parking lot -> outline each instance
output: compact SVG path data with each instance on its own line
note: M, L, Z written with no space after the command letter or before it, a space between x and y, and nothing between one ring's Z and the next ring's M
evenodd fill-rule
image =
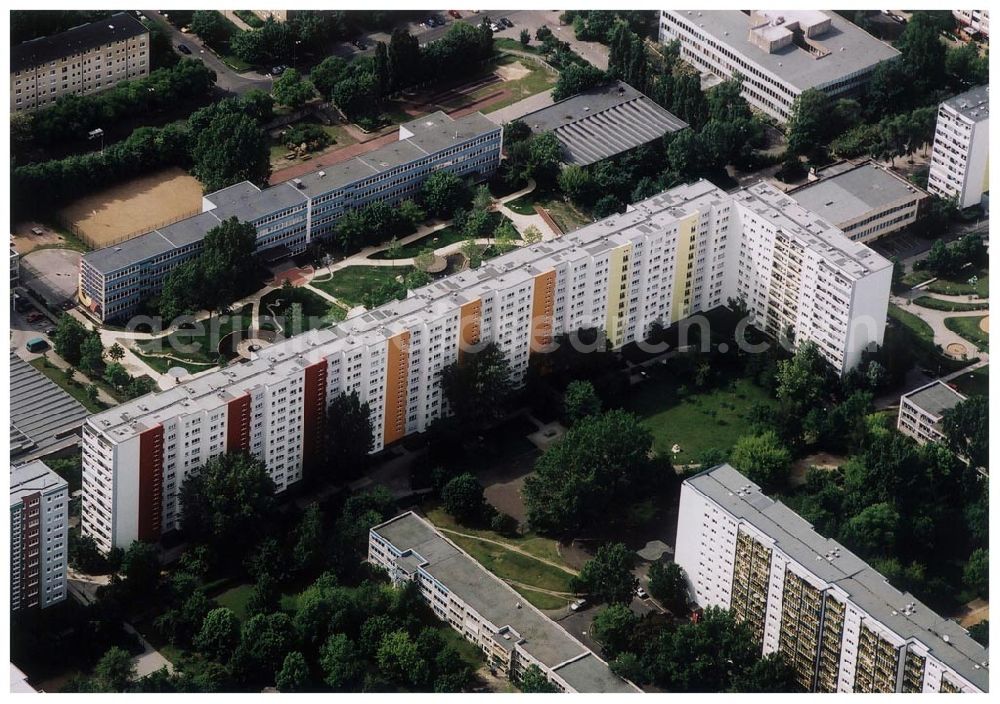
M81 252L65 249L41 249L28 253L21 258L21 285L30 289L50 306L58 307L68 301L74 301L78 287L78 275L81 257Z

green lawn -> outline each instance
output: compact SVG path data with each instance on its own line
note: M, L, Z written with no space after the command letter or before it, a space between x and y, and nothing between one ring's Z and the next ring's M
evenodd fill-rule
M982 351L988 351L989 334L983 331L980 326L981 321L988 316L965 316L961 317L953 317L945 318L944 323L947 328L967 340L973 343Z
M989 298L989 283L988 270L984 269L975 271L970 268L964 273L952 279L940 278L927 286L926 290L932 293L948 295L966 295L975 294L982 298ZM971 285L967 282L974 276L978 277L975 285Z
M137 350L133 350L134 354L141 359L144 363L157 372L163 374L167 372L170 368L179 367L186 370L191 374L195 374L199 372L204 371L216 365L216 362L200 364L188 361L179 361L172 359L151 355L143 354Z
M762 389L744 379L737 380L732 387L715 389L699 394L692 394L683 399L678 396L676 389L686 381L671 376L653 377L633 388L626 408L636 413L653 434L655 452L670 457L678 464L695 463L703 451L712 448L729 450L739 437L751 433L747 416L751 408L757 404L774 405L774 400ZM670 454L673 444L679 444L682 451L676 455Z
M536 41L534 45L525 46L521 44L519 40L504 37L504 38L494 38L494 47L498 50L504 51L509 50L517 51L539 55L541 54L540 45Z
M931 273L924 270L914 270L902 276L902 283L911 288L920 284L934 277Z
M283 329L290 325L289 308L294 303L301 303L304 320L304 330L325 327L346 317L346 310L308 289L299 287L292 289L290 301L287 293L281 289L275 289L264 296L261 300L260 314L269 318L268 322L272 322L271 316L276 314ZM273 304L278 301L282 302L274 307L272 312L268 305Z
M542 207L545 208L561 230L565 233L571 232L584 226L591 223L591 220L577 210L573 205L558 199L553 199L541 203Z
M390 256L388 250L382 250L369 257L373 259L390 259L395 258L399 259L416 257L428 248L437 249L452 244L464 241L466 238L460 230L451 226L439 230L399 247L399 251Z
M448 538L454 542L485 568L500 578L547 590L572 593L570 574L532 558L477 539L447 534ZM563 598L538 592L514 584L510 585L530 602L541 608L557 608L570 602L570 597Z
M959 312L981 310L985 310L989 308L989 303L967 303L948 301L930 296L921 296L913 300L916 305L935 310L950 312Z
M901 334L910 336L907 342L912 348L918 363L932 373L943 374L960 369L974 362L974 354L968 360L957 360L944 356L934 343L933 332L929 325L917 316L890 302L888 309L888 316L902 328Z
M953 379L950 383L954 384L960 392L967 396L988 395L989 379L989 367L986 365L970 372L961 375Z
M907 328L919 338L929 343L933 346L934 342L933 330L928 324L916 315L905 310L894 304L890 303L888 312L889 316L897 321Z
M534 193L530 193L505 204L508 208L516 213L523 215L532 215L536 213L534 206Z
M559 551L557 541L528 532L514 537L503 536L491 530L472 528L467 527L456 522L453 517L440 508L431 506L424 509L424 513L430 522L441 528L457 531L514 545L523 550L543 559L562 564L566 564Z
M52 366L46 366L46 361L42 356L29 362L29 364L39 371L78 401L90 412L97 413L108 407L100 401L91 402L86 393L86 386L80 382L78 377L71 381L67 381L63 370Z
M252 306L248 304L236 311L235 315L213 316L211 321L206 320L198 321L192 330L181 330L137 344L138 350L146 361L153 356L165 354L197 364L216 365L219 357L218 346L225 337L236 330L246 331L250 327ZM174 365L171 360L159 360L160 364L166 363L168 368Z
M310 125L318 127L328 134L331 141L327 147L314 153L316 155L355 144L357 140L341 125L326 125L313 120L303 120L288 127ZM279 138L269 138L270 160L273 166L277 168L299 163L299 159L285 160L285 156L289 151L287 145Z
M350 266L345 268L335 271L329 279L318 282L314 280L311 285L331 295L351 307L362 305L363 294L368 291L379 287L394 280L400 276L405 276L413 270L412 266L381 267L377 266Z
M231 588L221 593L215 597L216 603L221 607L229 608L241 621L245 619L246 615L246 608L254 586L250 584L242 584Z
M504 98L485 107L484 111L488 113L501 109L526 98L551 88L556 84L557 75L542 64L524 57L512 56L507 56L496 63L496 67L511 66L519 64L530 72L526 75L517 79L487 86L472 94L472 99L481 99L501 89L510 91Z

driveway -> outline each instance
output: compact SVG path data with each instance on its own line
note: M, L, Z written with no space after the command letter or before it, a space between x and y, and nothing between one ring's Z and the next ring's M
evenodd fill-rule
M184 44L192 50L192 56L199 58L217 74L216 86L221 90L227 93L238 95L257 89L270 93L272 86L272 81L270 77L254 72L239 73L230 68L208 49L197 35L190 33L183 33L176 27L165 19L159 11L143 10L143 15L150 20L159 23L167 32L173 46Z

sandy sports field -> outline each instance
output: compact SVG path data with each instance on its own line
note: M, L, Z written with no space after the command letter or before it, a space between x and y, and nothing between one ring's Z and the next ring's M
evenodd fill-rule
M179 168L171 168L125 182L78 200L58 212L62 223L88 245L96 249L114 244L197 213L201 211L203 189L199 181Z

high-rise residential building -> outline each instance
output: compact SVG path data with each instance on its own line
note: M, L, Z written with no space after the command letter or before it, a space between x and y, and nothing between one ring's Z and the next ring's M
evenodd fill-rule
M810 182L786 192L800 205L841 229L851 240L867 243L906 228L917 220L921 205L929 196L904 178L871 160L859 163L841 162L816 171Z
M369 535L368 562L387 571L394 584L416 583L421 596L437 616L483 652L491 668L517 682L529 667L535 664L558 691L574 693L627 693L640 691L637 687L613 674L607 664L555 622L544 615L506 583L488 571L425 520L411 511L371 528Z
M261 350L253 360L199 376L172 389L142 397L90 417L83 430L83 530L105 550L139 539L153 540L180 525L178 493L187 473L217 453L245 450L264 461L280 491L296 481L323 446L324 410L338 394L354 392L371 407L375 452L411 433L421 432L447 412L439 371L478 343L495 342L508 358L516 381L524 379L530 355L545 353L556 335L594 327L603 329L614 348L645 338L654 323L670 324L741 298L758 326L797 344L810 339L839 373L855 366L864 350L882 343L891 276L891 263L806 211L767 183L729 195L705 180L674 188L558 239L525 247L410 292L408 296L327 328L307 332Z
M10 480L11 590L11 611L35 608L46 608L65 599L67 595L68 527L68 484L41 461L37 460L21 466L11 467Z
M738 620L749 624L764 654L781 653L794 670L799 685L808 692L988 692L988 652L957 624L936 614L911 594L896 590L877 571L841 545L816 533L810 524L782 504L764 495L759 487L726 463L685 480L682 485L674 559L684 570L698 606L728 608Z
M944 101L939 107L934 141L928 177L928 191L946 198L954 198L959 208L963 209L979 204L983 196L989 189L988 181L989 137L989 85L978 87Z
M900 432L915 439L921 445L931 442L943 443L945 438L941 423L945 413L968 398L940 380L936 380L901 396L898 416L897 427Z
M11 47L10 84L10 108L12 112L35 109L51 105L61 96L69 94L88 95L108 90L121 81L134 79L148 75L150 68L149 30L133 16L127 13L117 13L107 18L79 26L49 37L40 37Z
M159 292L167 274L178 264L200 253L206 233L230 217L253 224L257 231L258 252L266 256L302 253L313 240L331 236L338 219L346 212L377 201L393 204L416 196L425 178L440 169L478 180L488 178L499 165L502 143L502 129L478 112L454 119L441 111L400 125L398 141L366 154L262 190L248 181L204 196L201 213L107 248L85 254L81 260L79 297L85 308L101 321L121 319L133 314L144 299Z
M977 33L989 37L989 10L952 10L952 13L956 20L966 27L971 30L970 34Z
M680 42L681 57L702 73L726 80L738 75L743 78L742 94L751 106L762 111L783 123L789 120L795 98L807 89L818 89L835 98L856 94L865 85L878 64L899 57L899 52L833 12L810 10L773 11L769 10L661 10L659 41L666 43L676 40Z

